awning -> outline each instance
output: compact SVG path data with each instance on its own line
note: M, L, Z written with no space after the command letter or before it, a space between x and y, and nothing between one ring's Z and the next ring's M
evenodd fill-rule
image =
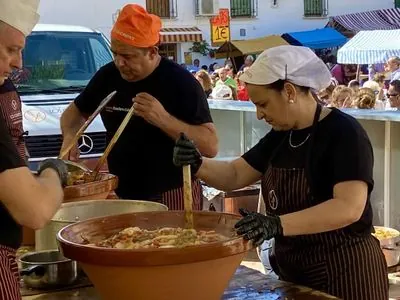
M350 31L356 32L364 30L389 30L400 29L400 8L393 8L391 9L386 9L370 11L363 12L343 15L339 16L331 17L330 26L334 28L343 27Z
M202 31L198 28L197 27L183 28L179 28L173 27L175 28L162 28L160 34L160 42L163 43L171 43L194 42L201 42L203 39L202 35Z
M281 37L276 35L273 35L260 38L244 40L235 40L230 42L226 42L216 50L215 58L225 58L229 54L230 57L234 57L246 55L251 54L258 54L262 52L267 49L278 46L283 45L288 45L288 42Z
M292 45L303 46L308 47L312 49L319 49L332 48L341 46L346 43L347 39L346 37L334 29L332 28L323 28L310 31L306 31L289 33L283 34L282 37Z
M400 56L400 30L376 30L372 31L362 31L358 33L338 51L337 58L338 63L345 64L366 64L383 63L393 56Z

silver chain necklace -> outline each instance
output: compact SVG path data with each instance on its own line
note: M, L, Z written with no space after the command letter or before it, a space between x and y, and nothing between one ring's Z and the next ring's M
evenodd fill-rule
M306 143L310 137L311 134L309 133L305 139L305 140L301 142L301 143L297 145L293 145L292 140L292 135L293 131L290 131L289 141L289 145L293 148L297 148L300 147Z

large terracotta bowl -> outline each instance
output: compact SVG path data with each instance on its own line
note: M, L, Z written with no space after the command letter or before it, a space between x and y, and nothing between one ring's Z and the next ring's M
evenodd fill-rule
M103 300L133 300L137 299L166 300L178 300L182 299L201 300L220 300L222 295L235 271L245 256L247 251L252 247L250 243L236 236L222 242L212 243L205 245L182 248L129 250L98 248L84 245L84 238L93 242L107 238L127 227L136 226L145 229L154 229L164 227L184 227L184 211L170 211L168 212L152 212L134 213L93 219L73 224L62 229L58 234L57 238L64 256L79 262L87 275L100 294ZM241 216L214 212L194 212L194 229L209 230L214 230L226 236L233 236L233 225L239 220Z
M100 179L96 181L77 185L70 186L64 187L64 202L69 202L89 200L103 199L107 199L108 195L117 188L118 184L118 180L117 176L107 173L99 173Z

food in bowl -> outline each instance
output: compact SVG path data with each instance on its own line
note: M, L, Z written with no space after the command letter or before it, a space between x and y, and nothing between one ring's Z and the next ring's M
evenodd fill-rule
M395 229L386 227L375 226L375 233L371 233L379 240L381 240L393 238L400 236L400 232Z
M185 228L185 211L163 211L161 212L151 212L133 213L90 219L69 225L58 232L57 237L64 256L78 262L97 290L101 298L105 300L115 300L147 299L156 300L175 299L208 300L221 299L229 281L245 256L248 250L252 249L253 245L238 235L223 241L196 246L180 248L158 249L140 249L126 250L110 248L94 247L83 245L86 239L94 243L108 238L129 227L136 227L148 230L155 230L159 228ZM214 231L227 237L232 235L234 225L240 220L242 216L222 213L199 211L193 211L194 228L198 230Z
M92 175L88 172L80 172L76 171L74 172L68 172L67 186L71 186L83 184L89 182L90 182L91 176Z
M99 247L121 249L140 249L163 248L184 248L184 247L200 245L216 242L219 242L230 239L226 237L212 230L208 231L191 229L184 229L179 227L175 228L166 227L161 229L151 230L142 229L138 227L128 227L119 232L111 237L90 245Z

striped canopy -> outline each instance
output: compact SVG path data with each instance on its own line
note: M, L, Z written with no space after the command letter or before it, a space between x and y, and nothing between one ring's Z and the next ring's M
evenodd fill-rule
M349 14L331 17L331 21L333 21L333 28L337 24L346 29L351 31L356 32L363 30L387 30L400 29L400 8L393 8L391 9L385 9L370 11Z
M358 33L338 51L337 58L338 63L345 64L366 64L383 63L393 56L400 56L400 29L395 30L384 30L362 31Z

